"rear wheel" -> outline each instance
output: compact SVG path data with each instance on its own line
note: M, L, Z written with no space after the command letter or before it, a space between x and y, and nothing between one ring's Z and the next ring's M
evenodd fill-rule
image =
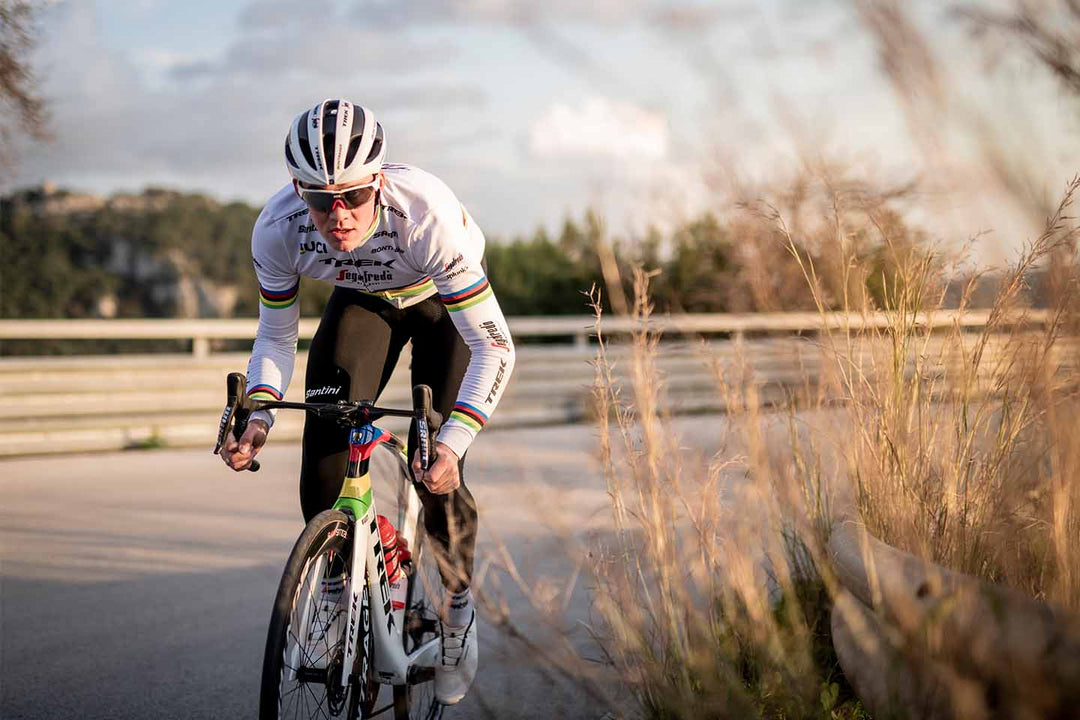
M403 638L404 649L407 654L439 636L438 607L442 584L432 548L426 543L421 519L412 551L411 571L407 590ZM394 685L394 708L396 720L435 720L442 716L443 705L436 703L434 693L434 668L414 668L410 674L408 685Z
M364 578L354 579L364 588L358 624L358 647L346 683L341 682L347 635L348 603L354 580L349 574L351 568L352 528L349 517L343 512L327 509L309 522L290 555L280 582L271 617L264 658L260 703L261 719L346 717L350 720L369 716L377 697L378 683L374 678L373 653L369 606Z

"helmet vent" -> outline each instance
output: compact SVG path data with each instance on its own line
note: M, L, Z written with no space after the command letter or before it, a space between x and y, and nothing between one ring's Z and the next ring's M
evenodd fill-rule
M310 146L310 142L308 132L308 126L310 111L303 114L304 115L299 124L298 131L298 143L305 160L312 169L316 166L314 158Z
M358 151L363 137L358 136L352 139L349 145L345 160L345 166L348 167L353 161Z
M382 150L383 138L380 127L373 142L371 150L364 164L374 161L378 157Z

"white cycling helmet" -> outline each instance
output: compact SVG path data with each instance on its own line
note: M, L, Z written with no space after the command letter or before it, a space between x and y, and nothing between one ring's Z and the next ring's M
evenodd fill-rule
M286 163L291 176L296 180L311 185L333 185L362 180L381 170L385 149L383 129L370 110L344 100L328 99L301 113L293 121L285 145Z

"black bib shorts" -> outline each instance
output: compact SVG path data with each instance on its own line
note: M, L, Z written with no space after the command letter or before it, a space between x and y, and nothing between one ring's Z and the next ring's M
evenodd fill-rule
M392 374L405 343L412 342L411 384L427 384L433 389L433 406L446 420L453 408L471 353L437 295L401 310L381 299L338 286L331 295L310 348L305 381L307 391L341 388L340 394L320 394L309 401L328 402L366 399L377 400ZM464 457L460 458L461 486L449 495L432 495L422 483L414 484L423 504L424 527L437 555L444 585L452 592L459 592L471 584L478 513L472 496L465 484ZM348 431L334 423L308 414L304 429L300 492L301 505L305 521L333 505L339 495L348 459ZM411 463L417 440L415 424L409 429L408 454Z

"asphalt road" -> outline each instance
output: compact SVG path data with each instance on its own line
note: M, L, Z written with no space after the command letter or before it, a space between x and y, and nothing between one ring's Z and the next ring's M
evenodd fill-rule
M0 461L0 719L247 718L255 716L263 648L270 607L285 558L302 527L297 492L299 445L270 443L261 456L263 472L234 474L207 450L157 451ZM587 572L577 573L591 543L609 527L608 500L595 453L594 429L584 425L484 433L469 452L468 480L480 507L481 529L477 567L486 596L508 612L512 631L494 626L492 611L482 614L480 674L471 694L447 718L599 718L603 712L575 677L579 670L559 659L567 646L595 656L582 624L590 618ZM679 424L706 449L721 419L682 419ZM523 590L506 570L510 564L526 582ZM554 611L548 616L533 611L536 605Z

